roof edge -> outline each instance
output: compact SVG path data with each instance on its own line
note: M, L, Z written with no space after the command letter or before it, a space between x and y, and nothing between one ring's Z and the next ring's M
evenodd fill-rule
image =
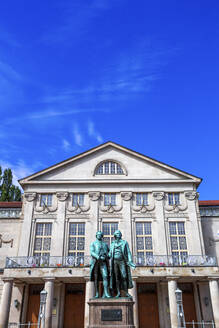
M74 160L80 159L80 158L90 154L97 150L101 150L103 148L107 146L113 146L122 151L126 151L135 155L145 160L146 160L157 163L161 166L166 169L170 169L176 173L181 174L188 177L188 178L192 178L197 185L197 186L201 183L202 179L202 178L193 175L185 171L176 168L172 166L150 157L138 152L111 141L108 141L104 143L76 155L65 160L48 167L35 173L24 178L18 180L21 186L27 182L26 180L28 180L32 178L51 171L52 169L69 163Z

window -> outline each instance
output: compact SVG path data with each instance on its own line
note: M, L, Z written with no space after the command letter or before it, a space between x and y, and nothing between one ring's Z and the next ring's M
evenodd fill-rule
M40 198L40 206L45 206L45 205L49 207L53 206L52 205L52 194L42 194Z
M124 172L120 164L113 161L106 161L106 162L99 164L96 169L95 172L96 175L103 175L101 174L109 175L113 174L117 175L121 175L125 173Z
M80 205L78 206L83 206L84 204L84 194L73 194L72 199L72 205L75 206Z
M170 222L169 225L170 238L171 248L173 259L173 263L176 264L186 264L188 254L187 250L187 246L185 230L185 223L183 222Z
M85 223L70 223L69 226L69 239L68 256L72 256L75 257L75 262L79 265L83 265L84 263L85 240Z
M148 194L146 193L136 193L136 205L148 205Z
M180 199L179 195L181 194L178 193L168 193L168 201L169 205L179 205L180 203Z
M104 204L105 206L112 205L116 205L116 194L114 193L105 193L104 196Z
M49 256L50 254L51 241L52 229L52 223L37 223L36 226L36 230L34 248L34 256Z
M117 229L118 231L118 223L114 223L116 222L112 223L103 223L102 225L102 229L104 236L103 241L107 243L108 245L109 247L111 243L114 239L114 233Z
M144 264L145 260L145 258L151 258L153 255L152 233L151 226L151 222L137 222L136 225L136 235L137 255L137 262L140 264Z

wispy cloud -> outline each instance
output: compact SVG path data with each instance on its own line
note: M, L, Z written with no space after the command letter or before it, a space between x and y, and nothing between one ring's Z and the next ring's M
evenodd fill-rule
M67 45L72 44L72 40L76 41L80 39L82 35L89 31L89 26L98 16L102 15L104 11L108 10L112 5L120 1L108 0L96 0L90 1L82 0L84 1L77 0L73 2L71 1L64 1L60 3L55 3L55 5L59 7L60 15L61 18L59 24L57 24L51 29L45 32L42 37L42 41L47 44L56 43L61 43Z
M12 34L5 30L0 27L0 40L4 43L11 47L20 47L21 45Z
M42 119L49 119L61 117L69 116L82 113L89 113L101 111L105 111L105 112L109 111L108 109L98 108L80 108L76 109L64 110L56 109L56 107L60 108L54 104L54 109L52 108L48 108L48 106L45 106L45 109L29 113L30 114L21 115L18 117L12 117L8 118L3 121L4 125L10 125L28 120L33 122L36 121L36 122ZM0 133L0 138L4 136L5 135ZM65 107L65 103L62 103L63 107ZM42 103L40 107L43 107Z
M95 139L100 143L104 142L103 141L103 139L99 132L95 129L95 126L93 121L89 120L87 123L88 133L89 136L94 138Z
M18 73L12 66L7 63L0 60L0 74L1 78L3 78L14 81L14 80L21 81L23 79L21 75L21 74Z
M71 146L69 141L65 139L63 139L62 142L62 146L65 151L68 151L70 149L70 145Z
M79 130L78 124L76 122L73 127L73 133L75 144L79 146L82 146L83 142L83 139L82 134Z
M11 168L13 175L13 183L18 186L20 186L18 182L18 180L27 176L33 173L36 168L40 169L39 168L38 165L34 165L31 167L30 167L22 160L18 160L18 161L13 163L8 161L4 161L0 160L0 165L2 168L2 170L9 168Z
M10 104L14 103L18 104L23 98L24 94L22 86L23 81L23 76L19 73L17 69L14 68L11 64L0 58L0 106L6 106Z
M162 79L162 67L167 64L170 56L176 50L151 49L150 46L143 41L139 41L134 44L127 53L120 53L115 57L111 59L111 63L104 67L95 75L95 79L91 80L85 85L79 88L73 86L69 86L62 90L55 90L47 92L41 101L49 106L53 104L68 106L78 104L79 107L94 103L102 106L101 110L107 110L106 104L115 100L126 99L133 96L145 95L150 91L156 81ZM95 111L98 110L99 106L95 106Z

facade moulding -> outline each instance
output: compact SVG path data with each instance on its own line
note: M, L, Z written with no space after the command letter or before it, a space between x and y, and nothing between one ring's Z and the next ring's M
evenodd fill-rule
M52 206L47 206L47 204L43 204L43 206L42 207L40 203L41 201L41 194L39 193L37 193L37 195L34 206L34 212L36 213L40 213L42 212L44 214L53 213L57 211L58 207L58 199L55 194L54 196L56 197L52 197Z
M71 186L75 184L85 184L89 183L89 185L102 184L129 184L127 183L134 184L132 183L141 184L176 184L183 183L190 184L194 182L191 180L167 180L159 179L161 180L143 179L128 179L124 178L122 179L114 179L116 180L110 179L93 179L73 180L69 180L43 181L44 180L38 181L29 181L22 184L25 185L42 185L46 184L49 188L50 185L63 185L71 185Z
M67 192L57 192L56 195L58 199L58 200L62 202L67 200L69 195L69 193Z

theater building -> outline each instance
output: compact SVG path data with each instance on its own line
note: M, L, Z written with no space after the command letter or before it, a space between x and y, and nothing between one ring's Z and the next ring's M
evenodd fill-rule
M1 261L6 257L6 263L0 265L0 278L2 282L0 286L1 301L0 310L0 328L7 327L8 323L36 323L39 311L40 299L40 291L45 288L47 292L46 309L46 328L80 328L88 326L89 309L87 302L93 295L94 289L93 283L89 281L89 251L90 243L95 240L96 230L103 230L104 240L110 245L115 230L119 229L130 246L136 267L132 272L134 287L130 292L135 302L134 309L134 317L136 328L177 328L177 310L175 292L177 286L182 290L184 310L186 322L215 322L215 328L219 328L219 270L218 266L219 250L219 202L199 202L197 188L201 182L200 178L143 155L112 142L108 142L20 180L24 193L22 206L17 204L17 214L13 217L11 208L4 209L0 204L0 251Z

